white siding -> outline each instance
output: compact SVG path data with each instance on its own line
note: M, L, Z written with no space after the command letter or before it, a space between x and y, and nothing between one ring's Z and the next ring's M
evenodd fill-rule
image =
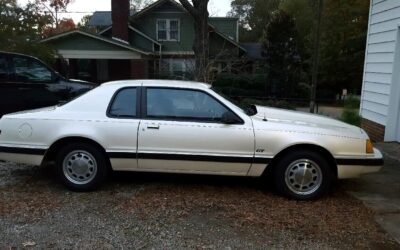
M395 52L397 44L400 21L400 0L372 0L371 4L367 43L362 94L360 114L365 118L386 126L389 108L392 87Z

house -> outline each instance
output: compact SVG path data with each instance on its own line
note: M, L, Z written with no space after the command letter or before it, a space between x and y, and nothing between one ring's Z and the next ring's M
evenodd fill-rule
M68 65L69 77L89 80L96 82L123 79L159 78L173 78L186 79L191 78L195 66L194 53L192 49L194 37L193 19L185 9L180 4L173 0L159 0L136 13L129 12L129 0L112 0L112 12L95 12L89 23L98 33L91 33L80 30L74 30L47 38L41 41L55 48L61 57L59 61L66 61ZM210 52L209 59L216 63L225 63L240 57L246 53L245 49L239 44L238 19L225 17L210 17L209 22Z
M261 43L241 43L242 47L246 50L246 59L248 63L249 66L250 64L250 72L254 74L255 73L262 71L260 72L266 72L266 70L264 69L267 56L265 49Z
M395 141L400 142L400 27L400 0L371 0L365 61L360 111L362 118L362 126L369 134L374 141Z

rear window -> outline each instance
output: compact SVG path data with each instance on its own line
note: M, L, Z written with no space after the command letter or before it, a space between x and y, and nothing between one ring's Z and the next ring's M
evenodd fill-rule
M119 90L113 99L109 108L108 115L112 117L121 118L133 118L137 117L137 89L135 88L127 88Z

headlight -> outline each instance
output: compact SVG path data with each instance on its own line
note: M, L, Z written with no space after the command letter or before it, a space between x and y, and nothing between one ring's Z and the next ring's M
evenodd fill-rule
M372 141L371 143L371 140L367 139L366 142L366 152L367 154L371 154L374 153Z

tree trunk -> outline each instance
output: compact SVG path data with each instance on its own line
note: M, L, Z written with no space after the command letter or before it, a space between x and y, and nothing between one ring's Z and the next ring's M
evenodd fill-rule
M315 24L313 53L312 60L312 80L311 84L310 103L310 113L315 113L316 111L316 93L318 80L319 56L320 44L321 26L321 22L323 7L323 0L319 0L318 3L316 19Z
M196 81L207 82L208 78L208 70L209 48L209 40L208 21L209 17L208 8L208 0L192 0L193 5L188 2L188 0L179 0L183 6L189 13L193 17L194 23L194 30L195 34L193 46L193 49L195 56L196 65L194 75Z

